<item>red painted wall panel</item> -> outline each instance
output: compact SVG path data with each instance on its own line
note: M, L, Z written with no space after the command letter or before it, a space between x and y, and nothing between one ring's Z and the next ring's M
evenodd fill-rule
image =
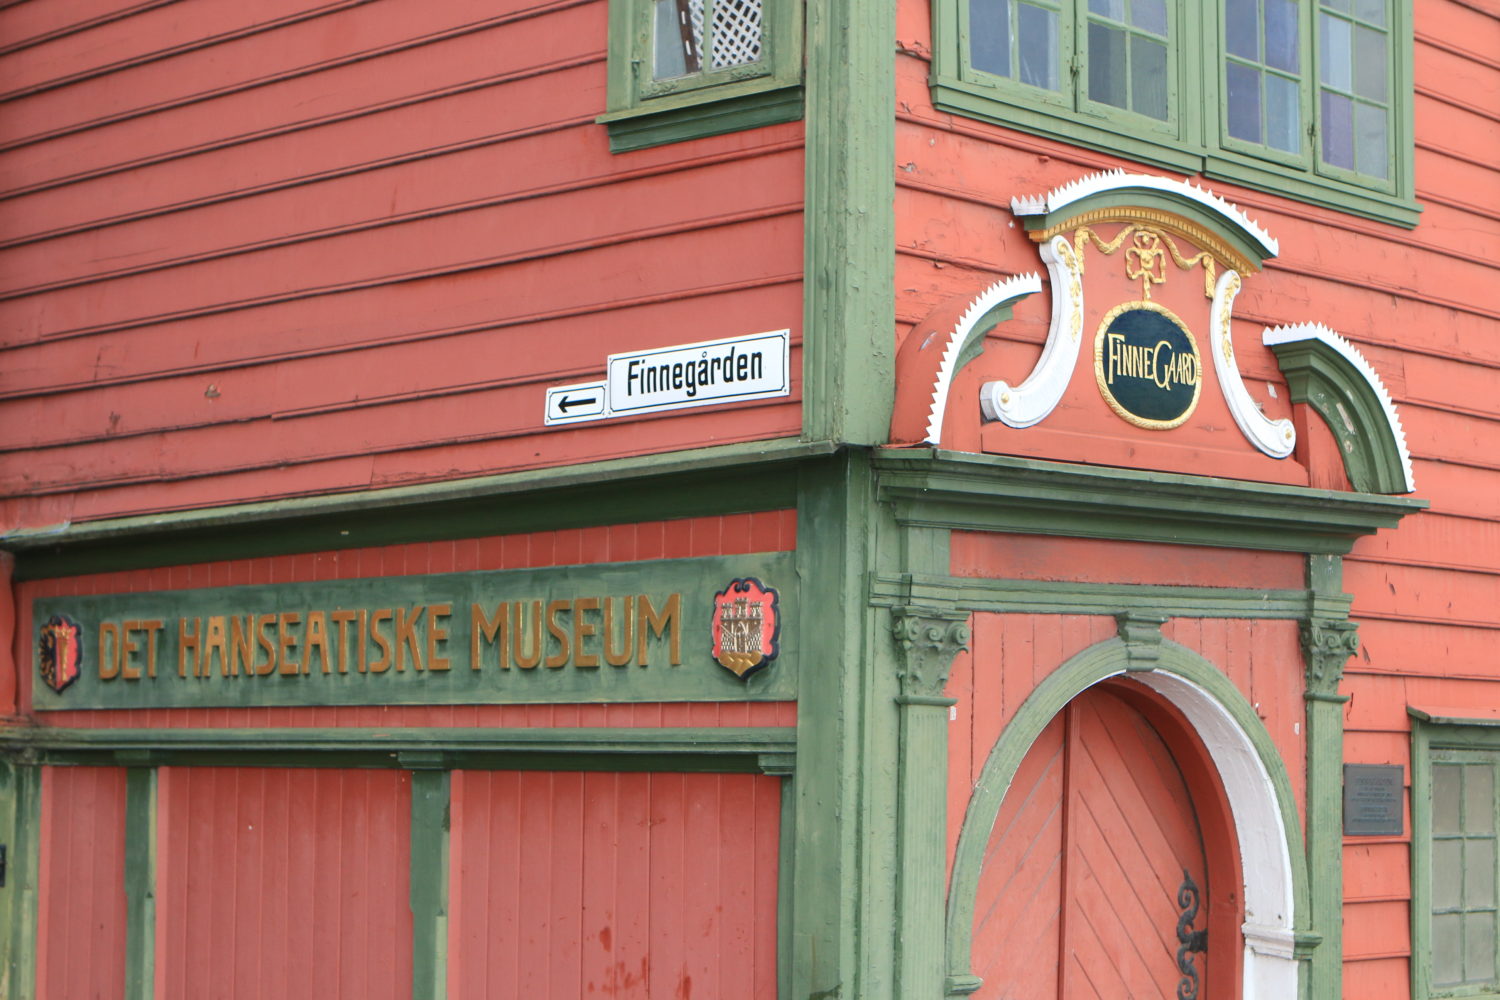
M0 244L0 428L0 528L355 489L798 434L799 386L785 399L552 429L543 427L544 388L601 377L607 354L790 328L800 372L802 127L797 123L612 156L603 125L607 5L599 0L497 6L462 0L417 5L279 0L248 12L208 5L141 5L125 10L75 2L50 17L0 11L30 43L0 55L0 88L13 112L0 127L5 222Z
M121 996L125 985L126 946L125 847L125 770L117 768L73 767L43 767L37 921L36 997L42 1000Z
M780 799L780 779L745 775L613 774L525 772L455 772L452 789L449 995L456 1000L498 996L553 997L766 997L776 992L776 913Z
M213 996L230 1000L343 997L396 1000L411 995L411 915L408 902L410 776L407 772L372 770L169 768L160 771L156 962L157 995L171 1000Z

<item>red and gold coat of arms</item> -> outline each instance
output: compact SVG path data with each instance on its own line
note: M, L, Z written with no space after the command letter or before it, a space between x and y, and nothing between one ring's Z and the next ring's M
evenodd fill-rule
M60 693L80 677L82 660L81 626L64 615L53 615L40 628L39 667L42 680L54 691Z
M713 656L718 663L742 679L767 665L778 655L779 631L780 627L777 592L753 577L734 580L714 597L714 609L712 618Z

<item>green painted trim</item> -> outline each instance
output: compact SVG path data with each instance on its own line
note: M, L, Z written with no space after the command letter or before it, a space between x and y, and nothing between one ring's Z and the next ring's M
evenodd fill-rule
M1312 337L1302 340L1271 344L1287 382L1292 402L1310 404L1319 414L1338 443L1348 477L1355 489L1365 493L1402 494L1411 492L1407 473L1409 461L1388 403L1357 365L1326 341Z
M780 783L780 818L778 842L777 901L777 997L791 997L795 908L793 904L797 887L796 868L797 851L796 804L797 795L795 778L788 773Z
M1431 766L1434 752L1463 751L1486 754L1500 761L1500 725L1496 720L1431 714L1418 708L1407 707L1412 721L1412 751L1409 775L1411 783L1411 863L1412 893L1410 909L1412 946L1411 959L1411 995L1414 1000L1457 996L1492 997L1496 992L1480 989L1436 990L1431 987L1431 879L1432 845Z
M413 949L412 1000L446 1000L447 989L450 792L451 773L446 770L417 769L411 774L409 898L413 921L412 944Z
M596 121L607 126L611 153L622 153L672 143L800 120L803 115L803 91L800 85L792 85L673 107L650 105L629 111L600 116Z
M895 61L891 50L896 33L894 0L870 0L857 6L833 0L808 0L803 343L803 435L809 439L877 445L887 439L894 396L895 264Z
M1057 667L1034 689L1001 734L981 772L965 815L952 870L947 917L948 970L953 996L972 989L972 926L980 874L990 833L1008 787L1025 754L1049 722L1077 695L1104 679L1126 672L1129 654L1124 641L1113 639L1096 644ZM1249 737L1273 785L1290 860L1297 929L1307 928L1309 885L1297 807L1288 773L1271 737L1252 706L1225 675L1206 659L1176 643L1162 642L1156 671L1174 674L1198 685L1217 701Z
M888 786L894 773L896 672L885 676L873 662L879 649L889 649L889 639L876 634L861 588L870 563L876 513L866 455L853 451L804 472L798 524L817 526L799 533L798 567L806 593L821 595L818 625L804 635L804 657L810 668L802 673L798 704L797 753L802 765L793 781L795 838L792 854L795 866L789 921L781 926L780 938L790 940L790 986L781 996L830 1000L889 1000L893 905L891 888L894 790Z
M871 604L888 607L906 603L926 604L947 602L972 611L1047 614L1111 614L1131 610L1153 611L1170 617L1237 618L1299 620L1309 613L1309 597L1307 591L1081 583L986 579L906 574L873 576L870 586Z
M17 554L16 579L21 580L259 556L492 535L516 532L788 508L796 504L796 471L800 461L831 455L836 449L829 443L778 439L437 483L19 530L0 538L0 549ZM726 475L727 470L749 468L745 475Z
M1096 466L1071 465L1000 456L964 454L927 449L881 451L876 458L880 499L892 505L899 524L979 530L988 530L1317 553L1347 554L1357 537L1395 526L1404 515L1427 507L1426 501Z
M1182 20L1174 97L1193 95L1178 102L1179 125L1166 124L1086 101L1086 73L1078 74L1080 97L1067 90L1050 92L973 69L967 59L966 0L933 0L933 48L931 91L936 108L1114 155L1122 155L1157 168L1213 178L1410 229L1417 225L1421 209L1415 199L1412 67L1413 34L1410 4L1391 1L1393 50L1390 79L1395 92L1390 180L1330 175L1319 164L1311 139L1303 157L1282 158L1228 137L1222 123L1225 105L1219 22L1214 6L1181 1L1172 9L1196 21ZM1308 58L1301 86L1305 121L1313 122L1315 60ZM1310 17L1305 24L1304 48L1310 55L1316 47ZM1069 70L1066 51L1059 71L1065 80ZM1060 38L1066 38L1071 25L1059 26ZM1077 59L1082 66L1082 46L1074 46Z
M0 750L29 753L47 764L110 766L299 766L408 768L416 764L477 769L676 771L763 773L762 760L783 774L788 757L796 752L796 732L788 727L662 729L591 727L545 729L407 728L170 730L166 729L72 729L32 727L0 732Z
M41 769L32 760L11 758L0 761L0 830L8 847L6 883L0 890L0 995L15 1000L32 1000L35 996L40 859L41 797Z
M131 767L127 769L125 831L125 891L127 903L126 977L125 1000L151 1000L155 993L155 975L157 844L157 774L153 768Z

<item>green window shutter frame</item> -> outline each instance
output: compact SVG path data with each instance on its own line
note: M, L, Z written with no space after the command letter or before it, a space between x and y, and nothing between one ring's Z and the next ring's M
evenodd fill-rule
M618 153L801 119L803 112L802 73L802 5L800 0L763 0L761 51L758 61L689 73L673 79L655 80L652 74L654 55L652 41L654 0L613 0L610 5L609 28L607 112L595 120L607 127L612 152Z
M1454 985L1440 985L1435 982L1434 951L1440 944L1434 931L1435 887L1434 870L1435 844L1440 840L1469 839L1468 821L1464 829L1443 838L1435 836L1434 768L1443 765L1469 767L1488 765L1491 773L1490 810L1497 808L1495 775L1500 774L1500 729L1493 719L1472 719L1453 716L1441 710L1407 709L1412 718L1411 812L1412 816L1412 898L1410 910L1412 925L1412 1000L1438 1000L1442 998L1500 996L1500 979L1493 975ZM1500 938L1492 935L1491 962L1500 957ZM1492 813L1485 829L1477 832L1493 834L1498 819ZM1492 909L1491 902L1477 907L1478 911ZM1500 869L1490 873L1500 880ZM1460 910L1476 909L1463 903ZM1495 866L1493 854L1487 862Z
M1080 37L1088 17L1088 0L1068 0L1061 7L1062 93L1053 93L974 68L970 58L970 0L933 0L933 59L930 83L934 105L939 109L1133 159L1158 168L1205 176L1406 228L1414 228L1421 212L1414 195L1413 168L1412 22L1410 6L1397 0L1385 0L1390 42L1387 178L1367 176L1322 163L1319 148L1316 12L1307 6L1300 14L1300 128L1306 133L1295 154L1229 136L1222 5L1171 0L1169 7L1176 32L1169 122L1164 123L1087 100L1087 69Z

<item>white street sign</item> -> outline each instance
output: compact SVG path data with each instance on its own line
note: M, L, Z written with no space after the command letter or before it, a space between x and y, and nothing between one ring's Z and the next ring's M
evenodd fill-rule
M546 391L545 425L552 425L599 419L608 416L605 382L587 383L550 387Z
M608 415L650 412L789 395L789 329L773 332L609 356L607 362Z

